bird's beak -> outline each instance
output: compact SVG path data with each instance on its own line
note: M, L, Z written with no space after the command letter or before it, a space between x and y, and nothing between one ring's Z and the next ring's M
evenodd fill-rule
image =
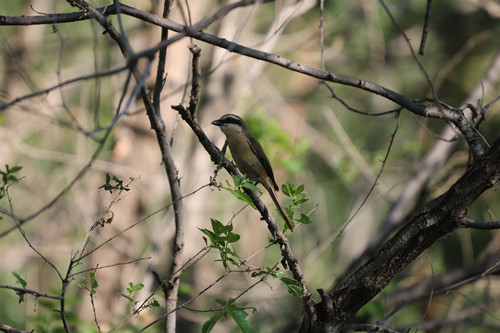
M212 120L211 124L216 126L220 126L222 125L222 121L221 121L218 119L213 121Z

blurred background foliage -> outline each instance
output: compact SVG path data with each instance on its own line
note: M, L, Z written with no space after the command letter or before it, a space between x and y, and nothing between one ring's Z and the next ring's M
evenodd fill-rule
M313 224L299 226L289 239L311 290L331 288L372 237L390 207L446 124L439 120L423 119L403 111L392 150L375 190L340 238L336 238L341 228L365 198L381 166L397 121L393 114L376 118L347 111L317 80L196 42L202 49L202 100L197 115L203 129L220 148L223 144L223 135L209 123L227 112L242 115L263 146L274 167L278 183L304 184L310 199L301 211L310 214ZM89 161L117 109L127 73L120 74L81 81L24 101L0 113L0 169L6 164L23 166L20 181L8 189L16 216L29 217L62 191ZM129 114L121 120L88 172L57 202L23 227L30 241L62 271L94 222L117 195L96 189L104 183L106 173L118 175L122 179L137 178L126 195L113 206L114 222L92 232L88 248L94 247L171 201L157 143L139 99ZM0 89L4 103L74 77L109 70L125 65L118 48L94 21L89 20L62 24L0 27ZM327 70L379 83L410 98L431 97L430 89L402 36L378 1L325 0L324 21L324 65ZM461 1L445 0L433 2L430 30L424 56L418 57L432 80L438 98L451 105L459 107L481 78L498 50L500 12L495 1ZM145 258L149 259L98 270L95 277L101 282L95 299L101 328L107 332L131 311L131 305L121 296L130 281L146 285L139 297L145 297L157 287L150 271L158 271L163 278L168 271L174 225L172 212L168 210L151 217L89 257L82 270ZM236 9L204 30L240 44L271 52L310 66L321 68L320 13L318 1L275 1ZM243 204L226 192L207 188L186 199L186 261L205 246L199 228L208 228L211 216L225 223L232 220L236 232L242 236L235 249L254 266L272 266L281 260L276 246L262 251L270 237L258 214L248 207L238 214ZM186 102L185 85L189 75L189 39L184 39L168 48L162 110L170 135L184 195L209 182L215 167L190 130L169 106ZM385 295L432 276L468 265L498 246L497 231L460 230L434 245L399 276L381 294L360 311L356 322L376 322L393 309L385 304ZM52 270L30 249L17 230L6 233L15 223L4 214L0 222L0 284L15 285L14 270L28 282L27 288L59 295L60 283ZM249 318L255 332L286 332L299 328L302 306L280 282L270 278L248 292L238 301L257 308L258 314ZM485 299L498 297L497 281L493 278L467 286L459 292L434 298L429 309L428 298L405 307L386 324L392 327L411 327L425 318L442 318L476 306ZM11 290L0 289L0 323L38 332L57 332L62 330L55 312L58 302L26 296L21 304ZM459 142L439 173L434 176L417 202L415 209L445 191L464 171L470 158L465 142ZM182 275L180 303L189 299L224 273L216 252L211 252ZM426 1L386 1L386 5L417 50L423 26ZM258 280L245 273L232 273L191 304L191 309L206 310L218 307L213 299L235 297ZM15 16L76 11L66 1L22 1L0 0L0 15ZM336 94L352 107L372 114L397 107L385 99L350 87L331 84ZM84 274L68 288L71 317L81 332L96 332L88 294L77 287ZM175 1L170 18L183 24L195 23L215 12L226 1ZM123 15L124 27L133 49L139 51L157 44L161 35L158 28ZM470 210L469 215L478 219L498 219L499 192L491 189ZM211 314L185 309L178 311L178 332L197 332ZM496 140L500 127L499 113L496 104L489 112L480 132L488 141ZM161 310L149 310L120 324L119 332L135 331L157 317ZM163 3L158 0L130 0L123 3L160 15ZM490 309L477 313L498 326L498 301L492 301ZM235 323L228 318L216 324L215 332L239 331ZM486 104L500 93L498 80L483 96ZM487 332L488 324L481 327L455 327L454 332ZM94 0L90 3L98 8L112 2ZM0 200L2 209L11 211L6 197ZM154 85L154 75L148 76L148 87ZM219 171L218 180L231 178Z

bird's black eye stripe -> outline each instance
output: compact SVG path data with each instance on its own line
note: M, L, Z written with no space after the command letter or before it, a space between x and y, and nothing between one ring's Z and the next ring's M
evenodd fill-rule
M240 119L233 117L228 117L221 120L225 123L229 123L228 124L230 123L240 125L242 124L242 121Z

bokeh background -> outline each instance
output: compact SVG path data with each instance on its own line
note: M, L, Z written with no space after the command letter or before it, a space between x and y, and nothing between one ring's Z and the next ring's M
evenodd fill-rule
M225 138L210 122L228 112L242 115L262 144L274 168L278 183L304 184L309 200L301 209L314 223L299 226L289 239L311 289L330 289L371 240L390 208L446 125L445 121L424 119L403 110L392 149L375 189L339 238L339 232L365 199L379 171L397 122L393 114L376 117L349 112L318 80L186 38L168 47L165 84L161 104L184 196L209 183L216 168L191 131L170 106L188 102L191 55L187 47L193 42L201 48L202 90L197 119L209 137L221 148ZM51 206L22 226L30 243L64 273L73 254L80 249L90 229L112 202L113 222L90 232L87 249L96 247L143 218L148 218L90 255L74 272L108 266L95 272L99 285L93 301L102 331L135 332L161 314L161 309L148 310L121 322L133 309L122 294L131 282L145 284L136 299L141 300L154 291L159 302L163 301L151 271L165 278L170 264L174 229L172 209L146 217L171 202L160 151L140 99L134 102L128 115L120 119L102 150L84 175L77 177L92 157L119 104L127 74L123 73L80 81L18 103L0 112L0 166L22 166L19 182L9 187L9 197L0 199L0 208L23 219L43 209L75 179L75 184ZM410 98L418 99L431 96L429 84L417 65L406 42L378 1L325 1L322 17L318 0L263 2L235 9L203 30L249 47L274 53L307 65L379 83ZM79 76L110 70L126 64L118 48L95 21L86 20L62 24L0 27L0 88L4 103ZM459 1L434 1L425 56L418 56L430 77L438 97L449 105L460 106L482 79L498 50L500 7L496 1ZM242 236L235 249L250 266L273 266L281 260L277 246L266 249L270 236L258 213L224 190L206 186L184 200L186 217L185 260L195 256L205 245L199 228L210 228L210 218L233 223L235 232ZM459 230L433 246L390 284L384 292L362 309L357 320L376 322L393 309L385 302L387 294L430 277L462 268L498 251L499 237L496 231ZM498 284L492 276L449 295L410 304L390 320L391 327L410 327L423 319L444 318L467 309L482 309L470 321L492 321L492 325L452 327L453 332L493 331L499 325ZM30 248L10 216L0 214L0 285L18 285L12 271L26 279L27 288L56 295L61 293L61 283L53 269ZM302 317L301 301L289 294L283 283L268 277L237 300L258 310L248 318L255 332L285 332L298 329ZM22 303L12 290L0 289L0 323L38 332L61 332L57 301L25 296ZM214 300L236 297L259 279L245 272L232 272L178 313L178 332L198 332L212 313L199 311L218 308ZM407 214L445 191L464 172L470 157L465 142L459 140L441 167L407 209ZM181 275L180 302L190 299L225 273L217 252L212 250ZM421 37L426 1L385 1L392 14L417 50ZM89 272L74 277L68 288L68 310L79 332L97 332L89 294L78 285ZM64 0L0 1L0 16L15 16L76 11ZM226 1L174 1L170 18L182 24L191 25L215 13ZM330 84L336 94L354 108L371 114L397 107L385 99L354 88ZM122 15L123 25L133 50L140 51L156 45L160 39L159 27ZM498 219L499 193L494 189L484 194L468 213L476 219ZM487 142L497 138L500 128L498 105L492 105L480 130ZM98 188L104 184L106 172L126 181L133 177L129 192L111 194ZM161 16L163 1L129 0L123 3ZM239 331L232 318L222 318L214 328L215 332ZM485 105L500 94L498 79L482 96ZM223 182L231 177L220 170L216 179ZM111 2L98 0L90 2L98 8ZM154 75L148 76L147 86L154 86ZM321 17L325 36L321 44ZM273 207L266 193L262 199ZM161 324L149 330L161 332Z

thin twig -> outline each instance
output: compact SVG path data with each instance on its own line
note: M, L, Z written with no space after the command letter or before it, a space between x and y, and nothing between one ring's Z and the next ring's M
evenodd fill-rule
M368 199L375 188L387 162L397 132L399 128L400 112L396 113L396 125L394 130L391 136L390 142L383 160L381 162L382 164L378 173L371 187L365 196L363 200L352 216L344 223L333 242L337 241L341 236L347 227L357 215L362 208L365 204Z
M414 50L409 38L406 34L402 28L398 23L385 3L384 0L379 0L379 1L394 25L400 32L402 36L403 36L415 62L420 70L424 75L428 83L430 90L431 88L432 95L435 100L438 100L432 81L424 66L418 58Z
M62 298L61 296L57 296L44 293L34 290L23 288L13 286L5 285L0 285L0 288L6 289L10 289L22 294L30 294L38 298L39 297L57 300L61 300Z
M101 333L101 329L97 318L96 310L94 302L94 294L92 291L94 291L93 287L91 287L91 292L89 292L89 296L91 301L91 305L93 313L95 323L99 333ZM94 277L99 265L96 265L97 266L93 269ZM92 283L91 281L90 283Z
M430 22L431 10L432 4L432 0L427 0L427 4L425 16L424 20L424 24L422 34L421 41L418 53L420 55L424 55L424 51L427 39Z
M22 101L43 95L44 95L54 90L59 89L64 86L82 81L114 75L124 71L129 68L126 66L122 66L117 68L102 72L84 75L80 76L60 82L50 87L46 88L42 90L38 90L32 93L22 96L16 98L8 102L0 103L0 112Z
M39 251L34 247L28 238L21 225L14 217L13 219L14 223L28 245L43 261L53 268L53 269L61 280L63 280L63 278L60 272L54 264L49 260ZM15 216L14 211L14 209L12 201L12 197L10 196L9 189L10 185L5 188L6 197L8 199L11 216Z

